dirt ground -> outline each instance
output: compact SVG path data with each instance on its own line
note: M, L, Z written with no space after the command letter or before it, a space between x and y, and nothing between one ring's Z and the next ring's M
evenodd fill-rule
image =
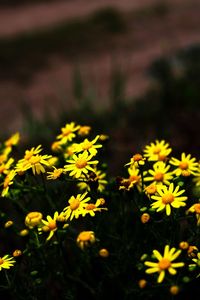
M127 97L132 97L140 95L144 93L152 83L147 73L148 68L153 61L160 56L165 55L171 55L181 48L187 47L200 42L200 5L199 1L184 0L165 0L174 8L162 19L155 17L137 24L131 22L128 32L123 35L114 37L112 42L113 48L106 49L106 44L103 50L96 53L81 55L81 54L72 60L55 55L48 58L48 67L34 73L30 82L26 85L21 84L13 80L2 80L0 83L0 125L2 130L20 130L22 122L21 104L25 101L36 116L41 117L47 107L56 115L59 109L63 105L69 108L77 104L72 100L71 93L72 79L75 68L79 69L85 84L86 92L91 95L96 95L96 99L95 107L99 108L106 107L110 105L108 98L111 77L114 66L120 68L127 78L126 93ZM145 7L158 2L153 0L122 0L105 0L101 1L93 0L82 0L70 1L68 0L55 3L21 7L15 8L14 10L6 8L0 10L0 18L1 22L0 31L0 38L4 36L11 38L26 31L32 31L36 29L51 26L67 19L71 19L88 15L100 8L107 6L114 6L124 11L124 13Z

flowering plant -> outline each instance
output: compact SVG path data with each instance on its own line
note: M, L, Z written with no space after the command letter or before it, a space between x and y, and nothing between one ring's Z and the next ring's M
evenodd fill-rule
M1 217L0 278L1 294L12 299L57 299L59 294L59 299L101 299L106 298L135 299L152 299L159 298L162 292L162 300L173 296L182 298L191 283L195 286L200 274L200 238L199 234L200 216L199 188L200 184L200 165L197 159L190 154L183 153L178 157L174 157L172 149L164 140L152 142L139 153L134 154L124 166L124 175L116 177L109 175L108 165L102 160L104 145L109 139L104 135L92 136L90 126L82 126L72 122L65 125L52 143L48 153L43 154L42 145L29 148L21 155L19 151L20 134L16 133L0 145L0 166L1 196L0 211Z

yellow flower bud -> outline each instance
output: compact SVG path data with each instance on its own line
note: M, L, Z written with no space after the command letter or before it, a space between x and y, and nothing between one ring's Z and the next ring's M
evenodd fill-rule
M141 289L145 288L147 284L147 281L144 279L142 279L138 281L138 284Z
M24 229L19 232L20 236L22 236L23 237L28 235L29 234L29 230L25 229Z
M29 213L28 213L25 219L25 225L31 229L36 226L41 222L43 215L42 217L42 213L38 212L31 212Z
M150 215L147 213L143 213L141 216L141 221L143 224L148 222L150 219Z
M99 250L99 255L104 258L108 257L109 255L109 251L107 249L103 248Z
M12 226L13 225L13 221L11 220L7 221L4 225L4 228L8 228Z
M170 293L173 295L177 295L179 293L180 289L177 285L174 285L170 287Z
M185 250L189 248L189 243L185 241L183 241L179 243L179 245L180 249Z
M13 253L13 257L17 257L22 255L22 251L18 249L16 249Z

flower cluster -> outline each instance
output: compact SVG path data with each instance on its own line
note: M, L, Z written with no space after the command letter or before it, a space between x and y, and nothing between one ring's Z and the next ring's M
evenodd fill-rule
M107 278L114 283L117 291L110 295L115 299L119 294L122 299L144 299L159 298L160 286L166 293L166 299L180 293L186 283L199 278L200 272L200 239L199 235L200 225L200 162L189 153L182 153L177 157L173 156L173 150L167 142L157 140L145 146L141 153L135 153L125 165L123 177L114 178L106 174L106 162L101 163L100 155L107 135L92 135L92 127L71 122L66 124L50 145L50 154L40 144L20 152L20 134L16 133L0 144L0 170L1 202L0 207L1 225L0 275L4 274L1 287L5 291L9 290L15 299L16 294L24 293L23 297L30 298L30 293L34 292L33 299L42 299L45 283L52 287L52 299L55 298L55 292L63 290L64 299L77 299L82 298L103 299L108 286ZM13 242L6 245L9 236ZM77 283L80 283L80 295L77 289Z

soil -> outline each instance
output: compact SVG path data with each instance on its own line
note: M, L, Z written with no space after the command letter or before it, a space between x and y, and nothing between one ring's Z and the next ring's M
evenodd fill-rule
M141 95L154 83L148 75L148 69L152 62L159 57L172 55L178 50L200 42L200 5L199 1L183 0L165 1L165 3L169 3L171 8L168 14L163 17L156 16L135 22L135 20L129 22L129 28L126 33L113 36L110 41L94 53L90 51L72 58L62 57L58 55L52 55L48 57L48 66L32 74L32 79L26 86L14 80L0 80L0 101L1 105L0 116L0 125L2 130L20 130L23 119L21 108L23 102L27 104L37 117L41 117L47 108L51 110L55 117L63 106L69 109L77 105L72 96L72 80L75 69L79 69L85 86L85 93L96 99L94 105L98 109L110 106L109 97L110 81L114 67L119 69L126 75L126 94L128 101L134 101L134 97ZM0 31L0 37L6 37L10 39L25 32L30 32L40 28L50 27L64 20L68 20L86 16L97 10L106 6L112 6L124 11L128 15L132 11L147 7L159 2L154 0L107 0L98 1L94 0L78 0L72 1L68 0L41 4L0 9L1 26Z

